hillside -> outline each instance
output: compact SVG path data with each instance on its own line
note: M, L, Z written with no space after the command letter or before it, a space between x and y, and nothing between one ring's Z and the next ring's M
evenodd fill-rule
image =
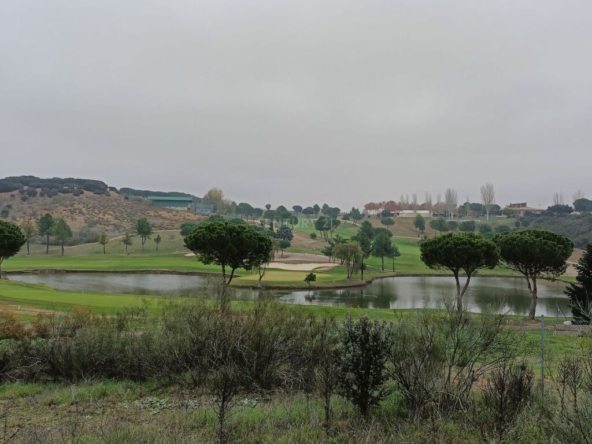
M64 218L71 227L75 235L68 244L95 242L102 231L106 231L112 236L117 236L132 228L140 217L146 217L156 230L178 229L182 222L201 220L198 216L185 211L154 207L143 198L120 194L116 189L104 187L91 192L78 188L61 189L55 188L37 188L32 185L24 186L17 191L0 192L0 215L3 219L19 223L28 218L37 218L46 213L50 213L56 218Z

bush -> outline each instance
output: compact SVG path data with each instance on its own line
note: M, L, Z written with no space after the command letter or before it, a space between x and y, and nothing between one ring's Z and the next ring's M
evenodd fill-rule
M26 194L30 197L36 197L38 194L37 190L34 188L29 187L26 192Z
M8 218L8 217L10 213L8 209L6 208L5 208L0 211L0 217L4 218L4 219Z
M26 202L28 200L28 196L24 195L22 195L20 199L22 202Z
M396 384L406 406L413 414L421 417L432 416L434 411L439 412L453 411L464 407L469 401L475 382L484 377L492 370L515 356L520 344L504 326L505 319L503 315L495 315L484 313L469 326L466 321L466 311L459 315L454 306L447 306L446 313L436 313L424 312L419 320L402 319L396 325L393 331L394 338L389 357L390 364L388 368L389 375Z
M493 231L491 225L484 223L483 223L478 226L479 233L483 235L487 235L492 233Z
M317 234L313 232L314 233L310 233L310 235L309 235L311 239L315 239L317 238Z
M480 418L482 434L487 442L487 437L494 437L501 442L504 438L508 430L515 422L532 397L534 374L525 362L518 364L504 362L502 366L493 370L487 381L487 385L483 392L480 404L481 409Z
M508 232L512 231L511 230L511 228L509 226L505 225L500 225L495 228L495 233L498 234Z
M476 224L475 221L471 220L469 221L464 221L459 224L459 230L462 232L474 232L476 228Z
M377 320L372 321L365 316L354 322L349 313L341 333L342 348L338 351L339 385L338 393L352 402L363 416L367 416L371 407L378 404L384 398L385 366L392 338L392 331L386 323L381 323Z
M28 336L26 327L25 327L24 323L17 319L15 315L11 312L0 311L0 339L21 339Z
M22 188L22 184L18 183L8 182L4 181L0 181L0 193L11 192L16 191Z

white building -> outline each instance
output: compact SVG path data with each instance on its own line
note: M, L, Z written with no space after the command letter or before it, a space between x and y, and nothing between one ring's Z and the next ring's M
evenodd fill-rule
M430 211L426 210L415 210L417 211L411 210L401 210L399 213L399 217L416 217L418 214L426 218L432 217Z

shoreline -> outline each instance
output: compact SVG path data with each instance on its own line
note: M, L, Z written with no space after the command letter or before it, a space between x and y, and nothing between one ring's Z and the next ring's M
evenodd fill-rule
M309 286L297 285L282 285L274 284L260 287L256 284L231 284L230 288L258 290L263 291L270 290L274 291L281 290L332 290L364 287L370 284L375 280L391 278L416 277L451 277L453 275L428 273L406 273L396 274L391 273L384 276L376 276L369 279L357 280L350 282L318 284ZM146 270L104 270L70 269L33 269L29 270L16 270L2 271L0 275L32 275L78 273L108 274L139 274L192 276L213 277L220 276L221 273L197 271L164 270L160 269ZM479 278L503 278L524 279L523 276L513 276L494 274L489 275L481 275L473 276L472 279ZM568 284L571 282L558 277L554 279L546 278L540 278L547 281L557 281ZM240 277L239 274L234 277Z

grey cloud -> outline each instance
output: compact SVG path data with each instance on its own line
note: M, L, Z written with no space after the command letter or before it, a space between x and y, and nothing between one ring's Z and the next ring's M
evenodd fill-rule
M211 185L221 187L229 197L259 204L334 204L345 208L372 200L398 199L400 194L457 188L460 196L477 200L479 186L489 180L496 184L499 204L519 199L547 206L554 191L562 190L566 196L589 185L592 62L589 57L591 3L583 1L411 1L385 2L311 1L297 2L93 1L5 1L0 7L0 145L4 154L0 175L24 174L93 176L114 185L183 190L202 195Z

